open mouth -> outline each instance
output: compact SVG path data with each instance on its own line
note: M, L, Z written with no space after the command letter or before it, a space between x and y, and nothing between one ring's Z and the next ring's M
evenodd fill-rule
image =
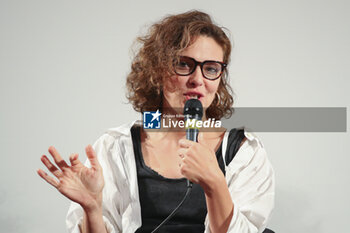
M186 100L191 99L196 99L201 100L203 97L204 96L199 93L187 93L183 95L186 97Z

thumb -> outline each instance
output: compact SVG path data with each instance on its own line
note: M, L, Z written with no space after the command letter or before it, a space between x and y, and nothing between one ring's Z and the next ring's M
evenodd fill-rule
M89 145L85 148L87 156L90 162L92 168L97 169L101 168L99 163L95 152L91 145Z
M198 135L197 140L198 138L198 143L203 144L204 140L204 133L203 132L199 132Z

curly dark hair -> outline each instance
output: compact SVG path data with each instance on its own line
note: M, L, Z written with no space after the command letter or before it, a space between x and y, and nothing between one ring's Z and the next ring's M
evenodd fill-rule
M174 75L173 67L174 63L174 58L178 58L181 52L192 44L195 38L202 35L212 38L222 47L224 54L223 62L228 64L230 60L231 48L231 43L229 39L222 28L214 24L210 16L204 12L196 11L191 11L180 14L167 16L159 22L152 25L146 35L138 37L137 41L142 45L133 60L130 73L127 77L127 98L133 104L133 108L138 112L153 111L162 107L163 92L162 94L163 85L162 78ZM207 118L221 119L223 117L228 117L232 115L232 107L233 103L232 90L228 82L228 72L226 68L221 77L217 93L213 101L206 111Z

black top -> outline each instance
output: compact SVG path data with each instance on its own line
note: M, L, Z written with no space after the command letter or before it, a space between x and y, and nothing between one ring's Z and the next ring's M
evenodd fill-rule
M177 179L170 179L164 177L146 165L143 159L141 148L140 126L133 126L131 131L137 171L139 194L141 209L142 226L135 233L148 233L155 229L176 207L184 197L187 189L187 182L185 178ZM204 223L207 212L205 197L203 189L199 185L194 183L191 193L175 215L164 225L159 229L158 233L179 232L190 233L204 232L205 228ZM244 137L243 130L232 129L228 139L227 152L225 158L227 164L231 161L238 150L241 142ZM221 155L222 147L222 143L216 153L219 166L225 175L224 163Z

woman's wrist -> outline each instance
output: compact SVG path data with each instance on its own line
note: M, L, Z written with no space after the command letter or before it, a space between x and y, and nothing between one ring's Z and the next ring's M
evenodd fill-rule
M86 213L95 213L102 212L102 193L93 198L92 198L84 202L86 203L80 205L82 206L82 207Z
M219 187L223 185L226 185L226 181L225 177L221 171L220 169L218 172L212 173L210 174L208 173L202 184L200 184L204 191L207 196L211 196L215 191L219 191L220 190Z
M80 232L87 233L96 233L94 232L103 233L108 232L106 228L105 224L103 220L103 215L102 206L95 202L95 203L85 206L84 211L84 215L82 227L82 231Z

